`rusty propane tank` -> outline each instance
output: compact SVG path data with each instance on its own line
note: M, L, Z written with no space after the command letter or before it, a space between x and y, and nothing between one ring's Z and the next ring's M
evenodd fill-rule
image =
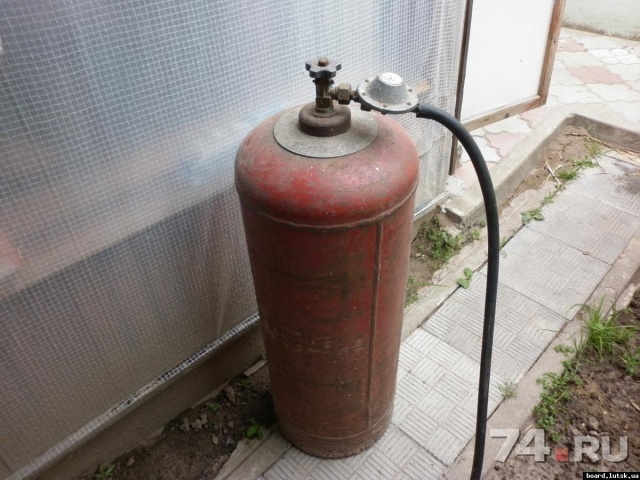
M333 458L349 456L368 448L382 435L390 423L394 397L418 168L418 153L409 135L393 120L376 112L367 112L347 106L353 94L349 85L330 86L340 65L325 58L307 62L307 68L316 85L316 102L279 113L263 122L246 137L237 153L235 171L268 365L277 420L284 435L301 450L315 456Z

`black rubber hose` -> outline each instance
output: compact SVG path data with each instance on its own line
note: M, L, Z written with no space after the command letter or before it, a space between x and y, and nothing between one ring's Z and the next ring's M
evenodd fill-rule
M480 368L474 455L471 476L471 480L479 480L481 476L485 446L491 363L498 283L500 241L498 211L495 195L491 178L483 156L472 136L456 118L444 111L430 105L421 103L415 109L418 118L432 119L446 127L460 142L470 158L478 178L485 206L488 235L488 265Z

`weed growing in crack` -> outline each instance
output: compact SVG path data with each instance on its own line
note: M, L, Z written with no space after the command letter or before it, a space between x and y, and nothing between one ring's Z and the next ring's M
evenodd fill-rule
M457 284L461 287L465 289L468 289L473 276L474 272L473 270L467 267L463 270L464 278L458 278L457 280Z
M500 392L501 392L503 399L505 400L516 397L517 395L517 387L513 382L509 381L508 381L498 387Z
M417 280L414 277L410 275L407 281L407 286L404 305L405 308L418 300L418 290L423 287L427 285L427 283L415 281Z
M531 222L533 220L540 221L544 220L544 216L541 212L541 208L538 208L534 209L522 212L521 213L522 220L523 224L527 224Z

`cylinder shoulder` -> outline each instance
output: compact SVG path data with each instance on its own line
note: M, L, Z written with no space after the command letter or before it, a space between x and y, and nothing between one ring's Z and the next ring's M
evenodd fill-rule
M281 113L264 121L245 138L238 151L235 164L236 186L242 202L249 208L278 220L307 225L340 225L369 220L399 206L413 193L417 184L419 164L418 155L412 140L400 125L392 119L373 113L378 124L378 134L370 145L353 154L330 158L310 158L291 153L280 146L274 138L273 129Z

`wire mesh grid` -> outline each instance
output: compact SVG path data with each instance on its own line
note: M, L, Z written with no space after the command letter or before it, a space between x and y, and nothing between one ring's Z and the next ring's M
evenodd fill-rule
M3 0L0 12L0 159L0 375L3 394L0 399L0 462L10 472L45 464L61 445L80 440L89 427L127 399L162 380L199 352L204 352L250 319L256 310L236 195L233 186L233 162L237 146L252 127L276 111L309 101L314 90L303 66L306 60L323 53L344 63L337 79L354 83L380 71L396 71L420 92L421 98L449 111L453 111L463 1L429 0L402 3L376 0L353 2L299 0L236 2L201 0L146 0L135 2L96 0ZM422 157L418 207L426 204L445 189L450 137L435 124L405 116L398 119L415 140Z

